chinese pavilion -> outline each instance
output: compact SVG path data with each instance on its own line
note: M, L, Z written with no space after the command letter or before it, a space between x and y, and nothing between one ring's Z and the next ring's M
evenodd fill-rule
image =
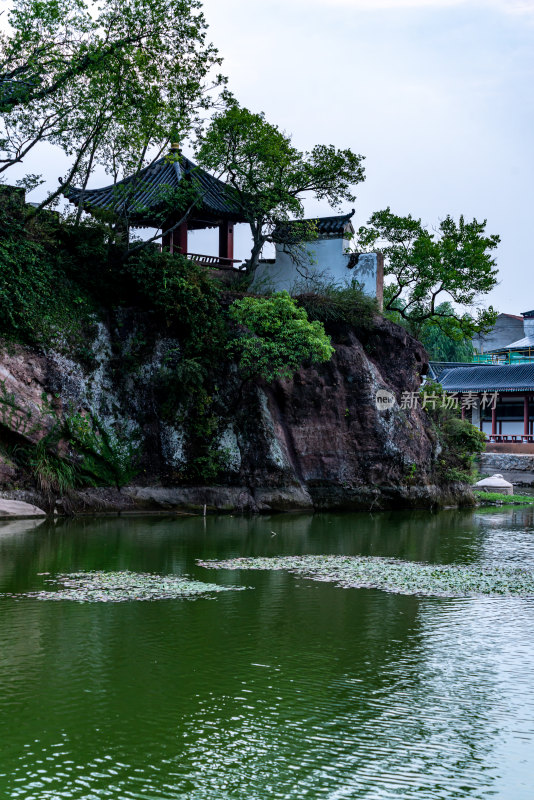
M113 185L97 189L65 188L64 195L71 203L96 217L111 215L126 222L129 227L162 229L165 233L161 245L171 252L183 254L200 263L229 269L238 262L234 259L234 224L246 221L231 188L193 163L179 151L178 145L172 145L171 152L149 166ZM219 253L217 257L188 253L188 230L219 228ZM184 180L189 182L194 191L192 205L189 209L180 206L168 212L168 201ZM176 225L186 213L188 219Z

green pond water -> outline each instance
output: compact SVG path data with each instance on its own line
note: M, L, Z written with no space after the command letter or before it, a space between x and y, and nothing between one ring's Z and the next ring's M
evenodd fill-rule
M195 560L321 554L377 556L437 564L499 565L534 568L534 509L501 508L489 510L336 515L285 515L266 518L101 518L56 522L0 521L0 746L0 800L125 799L249 800L294 799L438 800L487 798L529 800L534 797L534 599L517 597L420 597L367 589L344 588L280 571L207 570ZM221 586L251 587L191 598L119 603L46 601L22 595L45 590L52 575L96 570L182 576Z

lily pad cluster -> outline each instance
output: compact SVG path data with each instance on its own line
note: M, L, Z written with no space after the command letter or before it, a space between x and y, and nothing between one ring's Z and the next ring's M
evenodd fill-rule
M481 596L512 596L529 597L534 596L534 572L528 569L502 566L466 565L433 565L387 558L329 555L299 556L244 558L221 560L198 561L198 565L213 569L248 570L285 570L293 574L316 581L330 582L344 588L362 588L377 589L392 593L412 595L446 597Z
M150 601L172 599L206 597L219 592L242 589L246 587L224 586L192 580L184 576L162 575L124 571L118 572L93 571L58 575L45 581L59 588L26 593L24 597L40 600L68 600L83 603L115 603L133 601Z

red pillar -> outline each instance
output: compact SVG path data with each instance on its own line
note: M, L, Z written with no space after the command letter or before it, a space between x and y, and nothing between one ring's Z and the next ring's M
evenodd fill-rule
M524 435L529 435L529 398L528 394L524 394Z
M179 253L186 254L187 252L188 226L186 221L163 237L162 243L163 249L168 249L170 253ZM173 221L167 221L164 225L164 229L173 225Z
M184 222L174 230L174 252L182 254L186 254L188 250L188 227L187 222Z
M495 407L492 408L492 435L496 435L497 431L497 414L496 405L495 403Z
M228 259L232 260L234 256L234 223L226 221L223 221L219 227L219 257L222 259Z

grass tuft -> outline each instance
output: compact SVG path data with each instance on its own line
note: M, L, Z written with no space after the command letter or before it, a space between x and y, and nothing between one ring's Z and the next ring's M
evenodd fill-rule
M474 494L481 505L534 505L534 496L520 495L504 495L500 493L493 492L475 491Z

